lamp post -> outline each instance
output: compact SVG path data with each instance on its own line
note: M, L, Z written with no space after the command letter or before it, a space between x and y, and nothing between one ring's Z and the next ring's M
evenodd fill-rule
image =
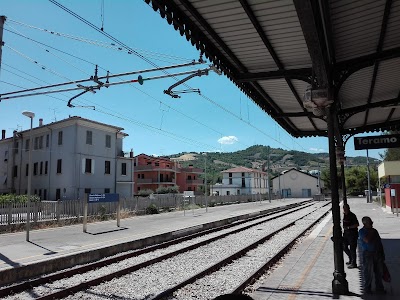
M208 212L208 207L207 190L207 181L206 177L207 173L207 153L203 153L205 160L205 171L204 180L205 194L205 198L206 212Z
M32 171L31 163L32 159L32 135L33 119L36 115L32 112L28 111L23 111L22 114L27 117L30 118L30 127L29 148L28 169L28 189L27 187L28 193L27 213L26 230L26 241L30 242L29 241L30 221L30 216L31 196L31 191Z

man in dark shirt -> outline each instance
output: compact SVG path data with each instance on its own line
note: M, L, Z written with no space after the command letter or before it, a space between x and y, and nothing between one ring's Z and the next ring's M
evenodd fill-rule
M344 203L343 208L344 217L343 215L343 247L344 251L347 255L349 257L349 261L346 263L349 269L357 268L357 261L356 252L358 236L358 229L359 223L355 214L350 211L350 206Z

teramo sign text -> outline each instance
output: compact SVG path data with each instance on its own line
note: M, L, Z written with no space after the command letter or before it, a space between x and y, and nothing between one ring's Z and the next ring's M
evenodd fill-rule
M364 137L356 137L354 138L354 142L355 150L371 149L390 148L395 148L400 147L400 137L399 133L394 135L370 136Z

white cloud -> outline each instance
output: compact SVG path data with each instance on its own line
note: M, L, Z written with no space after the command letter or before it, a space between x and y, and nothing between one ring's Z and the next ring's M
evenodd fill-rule
M223 137L219 139L218 138L218 143L223 144L233 144L237 142L238 142L238 138L234 136L225 136Z
M325 149L311 148L309 148L310 151L317 152L326 152Z

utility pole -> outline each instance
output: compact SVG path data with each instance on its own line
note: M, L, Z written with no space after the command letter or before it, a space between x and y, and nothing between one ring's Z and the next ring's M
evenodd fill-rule
M1 70L2 53L2 46L4 45L3 38L3 33L4 25L6 18L5 16L0 16L0 72Z
M370 176L369 158L369 156L368 149L366 149L367 159L367 174L368 186L367 203L371 203L372 201L371 193Z

